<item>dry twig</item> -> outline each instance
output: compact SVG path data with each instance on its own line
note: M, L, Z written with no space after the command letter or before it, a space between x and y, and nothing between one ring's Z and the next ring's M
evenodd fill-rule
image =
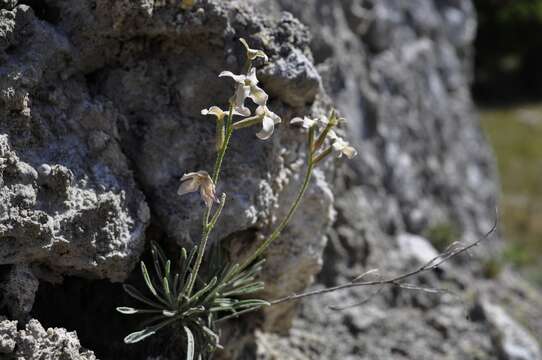
M497 228L498 222L497 210L496 208L495 221L491 229L481 238L467 245L462 246L457 242L453 244L445 251L432 259L423 265L409 272L387 279L382 279L371 281L359 281L368 275L377 272L377 269L371 270L359 276L347 283L331 287L306 292L299 294L292 294L288 296L270 301L271 305L274 305L313 296L320 295L345 289L363 286L381 286L378 290L360 302L356 304L345 307L338 307L334 306L329 308L336 310L342 310L346 308L363 304L382 291L385 286L392 286L410 290L422 291L432 293L444 293L449 291L445 289L430 288L422 287L412 284L401 282L407 279L424 272L436 269L441 265L451 259L472 249L491 236Z

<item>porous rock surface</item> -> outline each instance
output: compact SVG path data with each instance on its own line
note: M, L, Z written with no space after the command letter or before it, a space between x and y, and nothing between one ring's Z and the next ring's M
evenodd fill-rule
M436 251L426 239L434 228L451 228L465 242L481 237L492 226L497 188L492 157L475 119L469 91L471 49L476 23L472 3L467 0L339 0L253 0L237 1L197 0L191 9L182 9L177 1L113 1L0 1L0 251L2 303L9 317L27 321L35 299L40 302L26 330L17 332L13 321L2 320L0 348L7 353L28 351L28 358L39 358L41 346L22 346L15 332L34 344L51 336L37 323L41 316L51 322L55 301L69 305L59 311L81 317L69 330L77 329L84 346L95 350L100 359L178 359L180 349L166 337L131 349L120 343L134 325L111 313L121 303L120 290L97 280L124 281L142 255L146 236L171 248L198 242L203 204L197 195L175 196L182 173L210 169L214 161L214 119L201 116L199 111L212 105L225 107L234 85L216 75L225 69L238 73L244 64L240 36L270 55L270 63L256 62L262 86L270 95L270 108L287 120L300 114L322 115L332 102L349 121L347 135L361 155L349 163L329 161L317 170L303 205L279 240L269 250L264 297L275 298L306 289L323 266L316 288L336 284L377 266L383 276L418 266ZM496 329L504 321L490 321L491 309L480 310L479 292L507 294L507 281L480 280L480 264L500 247L497 236L481 246L485 251L413 280L418 286L441 287L443 282L462 296L471 294L472 303L453 296L384 288L372 301L338 311L327 307L356 304L376 289L356 289L274 307L257 316L242 319L224 327L225 350L218 357L244 359L409 359L510 357ZM268 142L259 141L251 128L235 133L218 190L228 194L228 202L211 241L222 240L236 257L255 245L285 213L300 183L305 154L304 137L284 122ZM532 310L524 328L503 310L497 314L525 336L539 328L540 310ZM69 359L91 359L92 353L81 352L72 332L70 336ZM524 354L537 354L536 341L528 341ZM523 301L528 305L540 298L535 289Z
M31 360L35 359L52 360L97 360L93 352L82 348L75 332L68 332L64 329L60 328L48 328L47 330L35 319L30 320L22 330L17 330L17 321L11 321L1 317L0 320L0 358L5 359L20 359Z

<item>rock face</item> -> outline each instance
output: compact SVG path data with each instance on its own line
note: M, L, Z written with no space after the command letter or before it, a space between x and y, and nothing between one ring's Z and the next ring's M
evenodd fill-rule
M17 321L11 321L0 318L0 354L3 359L36 359L53 360L57 359L76 360L97 360L92 351L82 349L75 332L67 332L65 329L49 328L45 330L38 320L33 319L28 322L24 330L17 330Z
M181 8L178 1L0 1L0 250L2 305L7 315L23 322L33 317L52 326L76 329L84 346L94 349L100 359L178 358L178 350L167 335L129 349L120 341L136 325L119 320L111 311L123 302L119 285L105 284L126 280L143 252L146 237L171 248L199 241L202 205L197 195L175 196L182 173L211 169L215 158L214 121L200 115L200 110L213 105L225 107L234 85L216 76L224 69L238 73L243 67L241 37L270 56L269 64L255 63L262 86L270 93L270 108L287 120L298 115L325 113L333 102L349 121L347 134L361 155L344 167L330 160L317 170L301 209L268 254L265 297L275 298L305 289L323 267L316 286L336 284L377 266L383 274L408 270L455 240L468 241L479 237L492 226L497 189L492 158L476 122L469 93L471 49L476 23L470 0L363 1L197 0L193 7ZM296 302L270 308L257 319L243 320L225 327L226 358L293 358L297 359L368 358L494 358L497 340L486 331L492 324L487 317L462 317L471 310L454 297L404 291L396 288L380 290L379 301L339 311L328 311L327 304L344 306L361 302L360 289L305 301L297 318ZM249 128L235 134L218 191L228 193L228 203L211 241L223 241L235 257L253 246L283 217L298 188L305 155L302 135L284 122L269 141L261 142ZM45 332L36 320L29 320L26 330L17 331L13 321L2 321L0 352L38 358L46 339L70 336L67 359L90 359L93 354L81 351L72 333ZM461 292L478 281L478 267L450 266L412 280L420 286L439 287L443 281ZM484 249L498 250L499 240L484 245ZM62 313L51 317L55 304L62 304Z

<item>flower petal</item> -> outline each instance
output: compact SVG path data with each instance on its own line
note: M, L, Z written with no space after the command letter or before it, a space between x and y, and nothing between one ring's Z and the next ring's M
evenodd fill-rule
M181 181L184 181L192 178L196 178L199 174L198 172L189 172L191 173L187 173L182 176Z
M233 98L233 103L235 111L243 116L250 116L251 114L250 109L246 108L244 104L247 97L249 96L250 92L250 87L248 86L238 86Z
M262 130L256 134L257 137L262 140L266 140L270 138L272 135L274 130L274 126L275 122L274 121L271 117L265 116L262 121Z
M358 153L356 149L351 146L346 146L342 151L342 153L346 155L348 159L351 159L355 157Z
M237 75L233 73L230 71L222 71L219 75L219 77L230 77L235 81L238 83L243 84L244 84L246 79L247 79L247 76L243 75Z
M281 117L276 114L268 109L267 108L266 115L266 116L271 118L273 120L274 124L278 124L282 122Z
M303 128L308 129L315 125L316 125L316 120L310 118L306 116L302 118L298 117L297 117L290 120L290 124L295 125L301 125Z
M213 203L214 202L218 202L218 200L216 196L215 186L211 178L209 177L202 181L202 183L200 189L200 194L207 207L211 207Z
M180 185L178 189L177 194L181 196L184 195L188 193L194 192L198 190L199 184L198 180L194 177L195 178L190 178L187 180L183 181Z
M253 85L252 87L251 85L249 97L253 100L256 105L262 106L266 105L268 98L268 96L263 89L255 85Z
M204 115L213 115L219 120L223 119L226 114L223 110L216 106L213 106L208 109L205 109L201 110L201 114Z
M254 86L258 84L259 82L256 75L256 69L252 67L249 71L250 72L246 75L244 80L250 84L250 86Z
M304 119L300 117L295 117L290 120L290 124L294 125L299 124L304 124Z
M257 58L258 57L262 57L266 63L267 61L268 63L268 58L266 54L261 50L252 49L249 47L247 42L242 38L240 38L240 41L244 46L246 50L247 56L251 61Z

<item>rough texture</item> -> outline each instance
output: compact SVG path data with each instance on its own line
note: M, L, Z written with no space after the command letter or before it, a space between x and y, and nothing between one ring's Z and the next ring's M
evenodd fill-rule
M35 11L25 5L18 5L12 10L0 9L0 21L3 29L2 46L2 77L0 81L0 169L0 220L0 264L42 264L58 275L77 274L87 276L123 280L136 262L143 248L143 232L149 220L149 213L142 194L136 187L126 159L119 147L115 108L107 101L97 101L90 94L82 73L70 74L75 55L69 40L49 23L36 17ZM44 6L36 11L46 11Z
M124 346L120 340L137 325L112 314L114 307L123 304L122 289L103 280L136 282L140 277L131 271L143 252L145 238L157 240L170 249L199 241L202 205L198 195L175 196L182 173L211 169L215 158L214 121L199 114L201 109L214 105L225 107L234 85L216 75L226 69L237 73L243 67L241 37L270 56L269 64L256 63L262 86L270 93L270 108L286 120L299 115L321 115L332 102L349 121L347 134L361 155L344 167L330 160L317 170L302 207L278 241L268 250L265 297L274 298L305 289L323 267L316 287L340 283L378 266L382 276L412 269L454 241L467 241L481 237L492 225L497 187L492 157L476 122L469 93L471 49L476 23L472 3L467 0L367 0L309 1L267 0L239 1L197 0L193 8L183 10L176 1L114 1L0 1L0 225L0 251L2 302L7 316L25 321L30 315L45 323L77 330L85 347L93 348L101 359L171 359L179 357L179 347L169 331L135 347ZM527 338L541 329L540 294L531 288L525 298L514 295L529 288L506 274L497 281L481 279L485 262L500 246L496 236L469 260L465 258L412 280L417 286L450 288L457 296L384 288L370 303L361 301L377 289L354 289L327 297L306 299L297 318L297 302L281 305L224 326L223 341L227 346L218 358L357 359L512 358L518 349L537 358L536 341L519 342L495 335L504 320ZM283 123L269 142L258 141L253 128L236 132L217 191L228 193L228 202L211 242L222 241L234 258L254 247L284 215L300 183L305 154L304 139L298 130ZM80 351L76 336L61 329L45 331L35 319L26 324L26 330L17 331L13 320L0 322L0 351L37 358L52 346L70 359L90 359L93 354ZM501 304L506 300L530 311L523 326L514 320L523 318ZM479 305L487 293L499 300L498 311ZM326 305L358 305L341 311L331 311ZM59 341L70 345L59 350Z
M45 330L41 324L35 319L30 320L26 325L24 330L17 330L17 322L7 320L0 318L0 356L2 359L55 360L61 359L66 360L97 360L92 351L88 351L82 348L76 335L75 332L68 332L64 329L52 328Z
M494 304L485 298L480 305L484 315L491 327L491 332L501 357L512 360L517 360L538 359L542 357L540 350L536 341L523 327L519 326L513 318L511 318L503 308Z

